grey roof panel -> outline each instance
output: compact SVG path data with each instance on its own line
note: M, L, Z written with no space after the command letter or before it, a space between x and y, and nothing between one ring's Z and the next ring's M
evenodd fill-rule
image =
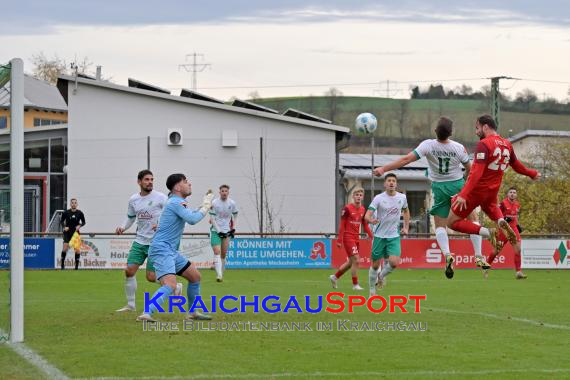
M67 105L64 100L57 87L53 86L46 82L37 79L27 75L24 75L24 106L59 111L67 111ZM0 88L0 107L10 107L10 81L4 87Z
M186 89L182 89L180 95L181 97L185 97L194 99L199 100L212 102L221 104L225 103L222 101L194 91Z
M403 170L400 169L392 171L389 172L397 175L398 179L405 180L416 180L428 182L430 181L426 174L426 170ZM344 174L344 178L357 179L371 179L371 169L346 169ZM381 178L375 177L376 180L381 180Z
M507 139L512 142L515 142L524 138L533 136L536 137L570 137L570 131L550 130L526 130L519 133Z
M95 79L97 78L90 75L83 73L78 73L77 75L82 78L93 80L97 80Z
M249 109L276 114L280 113L279 112L273 109L266 107L250 102L237 99L236 99L232 102L232 106L244 108Z
M132 78L128 78L128 86L134 88L157 92L161 93L170 94L170 91L138 80Z
M361 168L366 168L371 167L372 161L371 154L350 154L342 153L339 158L339 163L340 167ZM380 166L385 165L404 156L402 155L393 155L379 154L374 156L374 166ZM415 169L426 169L428 165L426 158L422 156L422 158L405 166L402 170Z
M330 124L332 124L332 121L307 113L292 108L288 108L283 114L285 116L294 117L306 120L308 120L325 123Z

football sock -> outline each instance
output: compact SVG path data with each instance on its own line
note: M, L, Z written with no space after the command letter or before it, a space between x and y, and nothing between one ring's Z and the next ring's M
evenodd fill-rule
M383 278L390 274L394 269L393 269L388 261L386 261L380 274L380 277Z
M482 256L482 238L480 235L472 234L471 233L470 237L472 244L474 248L474 252L476 257L478 256ZM480 226L480 222L472 222L475 224Z
M491 234L488 228L484 227L480 227L480 226L474 223L473 224L479 227L479 230L478 235L488 238Z
M77 253L75 255L75 270L78 270L79 263L80 259L80 255L81 254Z
M343 271L342 273L339 269L335 274L334 277L335 275L336 279L338 279L343 275Z
M357 285L358 283L358 278L357 276L353 276L352 279L352 281L353 285Z
M224 258L225 259L221 259L222 271L222 275L225 271L226 259Z
M190 310L196 298L196 297L200 295L200 282L196 282L192 283L188 282L187 288L187 292L188 308Z
M217 277L222 277L222 264L221 259L219 255L214 255L214 264Z
M489 264L492 264L495 259L497 255L497 254L494 253L496 252L492 252L489 256L488 261Z
M483 228L479 226L468 220L461 220L454 222L451 227L453 230L464 233L471 234L480 234L480 230L483 230Z
M376 270L371 266L369 270L369 288L372 289L375 287L377 279L377 270Z
M135 306L135 297L137 286L137 281L135 276L131 277L126 277L125 282L125 291L127 299L127 304L132 307L134 308Z
M65 267L65 261L67 252L66 251L62 251L61 254L61 269L64 269Z
M151 299L153 298L160 293L162 293L162 295L156 301L161 307L164 303L173 292L172 288L166 285L162 285L153 295ZM155 311L156 313L157 309L153 302L149 307L149 310L147 314L152 315Z
M517 272L520 271L521 271L521 256L519 252L517 255L516 251L514 257L515 268Z
M436 239L441 250L444 255L447 256L450 254L449 241L449 240L446 229L443 227L437 227L435 231Z

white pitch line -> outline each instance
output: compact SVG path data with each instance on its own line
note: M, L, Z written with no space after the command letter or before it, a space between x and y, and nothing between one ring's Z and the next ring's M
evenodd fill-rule
M506 321L515 321L529 324L541 327L564 330L570 330L570 326L566 325L562 325L547 323L539 321L532 320L524 318L506 316L500 316L495 314L480 312L459 311L457 310L443 309L426 306L424 306L425 309L438 312L458 314L478 315L479 316Z
M50 379L60 379L65 380L69 379L65 374L42 357L29 348L23 343L16 343L6 342L5 344L9 347L15 352L30 363L37 368L42 372ZM9 335L2 330L0 330L0 335L5 336Z
M259 373L237 374L207 374L167 377L102 377L78 379L79 380L125 380L129 379L146 380L154 380L158 379L167 380L192 379L200 380L203 379L248 379L296 378L300 377L304 378L331 377L371 377L375 376L408 377L449 377L498 375L509 374L524 373L555 374L570 373L570 368L544 369L529 368L527 369L508 369L486 370L462 371L432 371L428 370L410 371L377 371L355 372L323 372L319 371L315 372L281 373Z

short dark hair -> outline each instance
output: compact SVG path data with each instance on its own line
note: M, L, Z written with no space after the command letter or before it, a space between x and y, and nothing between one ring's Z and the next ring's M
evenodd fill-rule
M507 192L511 191L509 190L513 190L517 191L517 188L514 186L512 186L508 188Z
M228 190L230 189L229 185L225 184L223 184L219 187L219 191L220 190L224 188L228 189Z
M75 200L76 202L77 200L77 198L71 198L70 201L71 202Z
M186 175L179 173L174 173L176 174L172 174L167 178L166 185L167 189L172 192L173 187L180 182L186 179Z
M391 177L395 178L397 181L398 179L396 175L397 174L391 173L387 173L389 174L386 174L384 179L386 180Z
M146 175L153 175L153 174L150 170L146 169L144 169L139 172L137 176L138 180L142 180Z
M441 117L438 122L435 130L438 140L445 140L449 138L452 134L453 125L453 121L450 119L446 117Z
M486 114L481 116L477 118L477 120L480 125L484 125L486 124L491 128L495 130L497 130L497 127L495 121L491 115Z

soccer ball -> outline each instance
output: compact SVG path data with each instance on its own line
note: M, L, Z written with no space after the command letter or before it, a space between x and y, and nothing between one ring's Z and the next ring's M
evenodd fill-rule
M358 115L355 121L355 127L357 132L363 134L370 134L374 132L377 128L377 119L373 114L369 113L363 113Z

